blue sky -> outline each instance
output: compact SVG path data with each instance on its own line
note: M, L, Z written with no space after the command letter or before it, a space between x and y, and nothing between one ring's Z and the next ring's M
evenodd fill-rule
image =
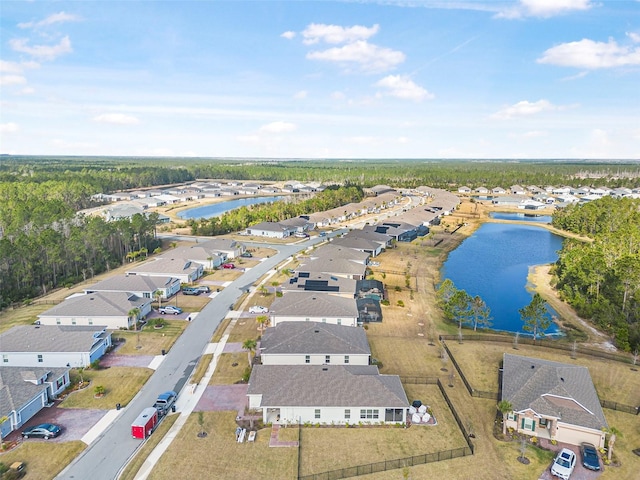
M465 1L450 0L356 1L194 1L83 1L2 1L0 8L0 152L14 154L308 158L600 158L640 159L640 1L575 0Z

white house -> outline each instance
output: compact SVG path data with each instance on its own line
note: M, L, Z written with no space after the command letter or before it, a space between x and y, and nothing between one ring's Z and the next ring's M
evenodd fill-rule
M38 320L41 325L57 325L82 326L102 325L109 329L128 329L136 325L138 320L147 316L151 311L152 298L142 298L132 293L124 292L97 292L88 294L70 297L52 308L38 315ZM137 309L136 315L131 315L131 312Z
M203 265L184 258L176 257L170 257L170 252L166 252L162 258L158 258L139 264L127 271L127 275L140 275L165 277L169 276L177 278L183 283L191 283L202 277L204 270Z
M260 343L260 356L262 365L369 365L371 352L365 332L362 327L353 327L313 322L283 322L274 327L269 327L264 331Z
M511 403L513 410L508 414L506 425L519 433L576 445L586 442L591 443L599 448L604 447L605 437L603 430L607 428L607 423L587 367L513 355L505 353L503 357L502 399Z
M69 373L70 367L51 368L39 367L10 367L3 365L0 369L0 438L4 438L10 433L23 425L44 407L50 405L55 398L68 387L70 383Z
M129 292L141 298L148 298L153 299L156 292L160 292L162 300L169 298L180 290L181 284L178 278L158 276L120 275L115 275L84 289L86 294L100 292L100 293L113 292Z
M301 292L295 293L291 292L276 298L272 304L270 312L271 325L276 326L281 322L294 321L327 323L355 327L358 323L359 315L356 300L352 298L346 298L321 292Z
M317 273L312 274L304 272L291 278L281 285L280 289L283 293L294 292L323 292L341 296L348 298L354 298L356 293L357 284L357 280L334 276L329 274Z
M251 235L272 238L285 238L294 234L297 228L296 226L285 226L278 222L263 222L250 226L245 231L246 235Z
M255 365L252 370L248 390L249 408L261 410L264 422L287 424L353 424L364 423L377 424L382 423L401 424L405 423L409 403L399 378L395 375L380 375L376 366L367 366L275 365Z
M3 367L69 367L73 368L88 367L94 361L100 359L112 344L111 335L104 326L94 326L31 325L27 326L17 326L0 334L0 355Z

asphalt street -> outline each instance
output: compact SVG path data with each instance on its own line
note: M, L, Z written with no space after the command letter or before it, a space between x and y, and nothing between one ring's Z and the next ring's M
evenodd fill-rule
M56 478L60 480L115 480L122 468L141 445L141 441L131 437L131 424L143 409L153 405L158 394L168 390L174 390L180 394L199 358L229 309L250 286L266 273L294 254L326 239L321 237L317 237L291 245L281 245L259 244L276 250L279 252L247 271L210 301L189 325L164 358L161 364L133 400L124 408L114 422L65 469ZM179 237L183 240L190 240L194 237ZM335 231L331 236L340 233Z

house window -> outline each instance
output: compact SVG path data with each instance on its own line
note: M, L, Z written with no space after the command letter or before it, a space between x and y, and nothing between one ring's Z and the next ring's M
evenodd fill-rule
M88 325L93 325L93 321L92 318L89 318L88 321Z
M350 355L345 355L344 358L344 362L345 364L349 364L350 361L349 356Z
M59 318L56 318L56 324L59 325L61 324L61 322Z
M60 378L56 380L56 389L58 390L63 387L65 383L65 379L64 377L60 377Z
M385 412L385 421L390 422L402 422L403 420L403 409L386 409Z
M4 354L2 355L3 363L8 363L9 361L8 355Z
M350 415L351 411L350 409L345 409L344 413L344 417L347 421L348 420L350 419Z
M73 318L71 320L72 325L76 325L76 320L77 319Z
M535 431L535 422L533 419L527 418L523 418L522 421L522 429L525 430Z
M546 427L548 422L549 421L545 418L540 418L539 421L539 425L542 426Z
M341 325L341 319L337 319L337 325Z
M376 409L361 409L360 412L360 419L378 419L379 417L378 410Z
M314 416L315 419L320 419L321 417L321 410L319 409L315 409Z
M330 355L326 355L325 358L325 364L329 364L330 362Z
M38 354L37 357L37 361L40 363L44 362L43 361L43 356L42 354Z
M305 363L308 364L310 363L310 355L306 355L305 358Z

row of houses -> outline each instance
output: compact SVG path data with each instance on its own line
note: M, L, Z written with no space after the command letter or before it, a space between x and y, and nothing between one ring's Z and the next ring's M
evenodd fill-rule
M495 187L491 189L484 187L480 187L473 189L467 186L458 187L458 193L465 194L475 193L481 195L486 195L490 194L499 195L509 194L516 195L535 195L544 194L557 196L560 195L572 195L576 197L581 197L600 198L604 196L611 196L615 198L629 197L636 198L640 198L640 187L632 189L626 188L590 187L550 186L540 187L533 185L524 187L519 185L514 185L506 189L499 187Z

